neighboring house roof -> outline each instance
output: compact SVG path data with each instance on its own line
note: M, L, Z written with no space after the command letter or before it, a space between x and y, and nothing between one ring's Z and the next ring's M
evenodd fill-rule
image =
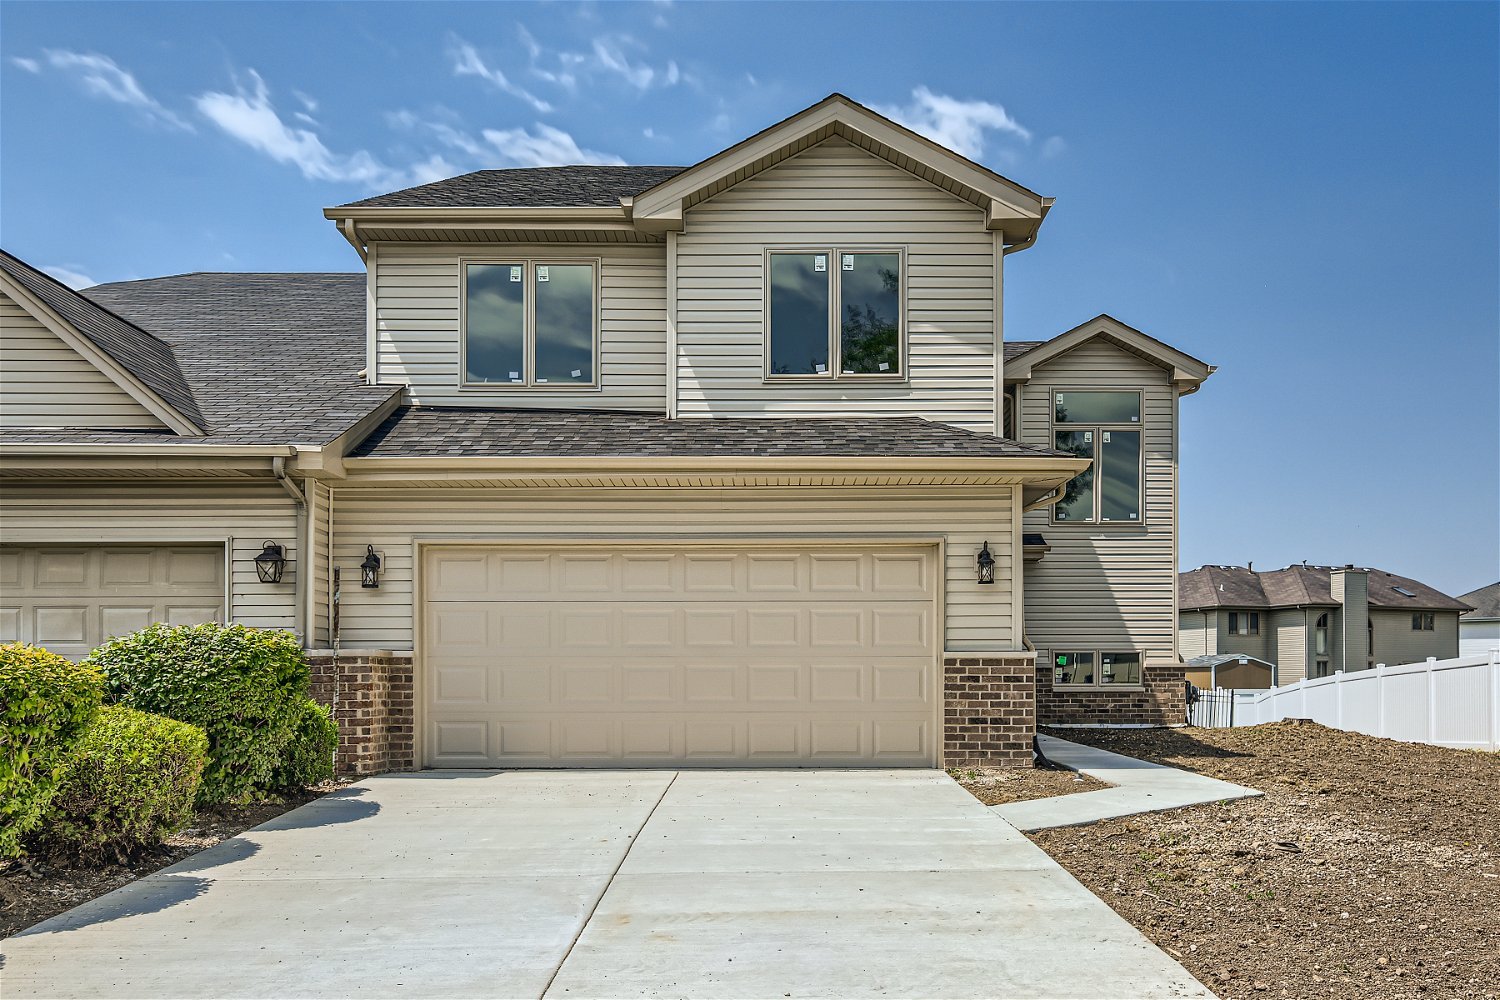
M0 271L38 300L93 346L129 373L157 399L169 407L195 430L206 430L204 419L171 345L5 251L0 249Z
M1046 342L1044 341L1015 341L1005 340L1003 346L1003 360L1007 362Z
M1105 313L1047 341L1017 342L1029 345L1023 350L1011 351L1011 344L1007 341L1005 355L1005 377L1007 381L1028 381L1035 368L1083 344L1096 339L1104 339L1126 351L1167 370L1184 395L1195 392L1216 369L1211 365L1127 325Z
M1184 610L1215 608L1243 608L1254 609L1304 606L1338 606L1331 592L1331 576L1334 566L1295 565L1274 571L1259 572L1243 567L1210 565L1179 574L1179 607ZM1369 576L1369 603L1370 607L1398 610L1465 610L1470 606L1416 580L1375 568L1361 567Z
M365 276L361 274L316 274L197 273L101 285L86 290L86 298L146 330L169 347L195 402L207 437L191 438L126 431L6 428L0 440L11 443L101 443L292 444L319 445L330 442L400 392L400 386L368 386L361 372L365 364Z
M436 407L402 407L352 450L350 457L615 457L638 456L681 457L921 457L996 458L1074 457L1067 453L1031 446L914 417L842 419L838 418L672 418L650 413L598 410L477 409Z
M1459 596L1459 600L1473 609L1460 617L1465 621L1500 620L1500 581Z
M482 170L341 205L340 208L389 207L587 207L617 206L622 198L630 198L685 170L683 166L642 166L576 165L568 166Z

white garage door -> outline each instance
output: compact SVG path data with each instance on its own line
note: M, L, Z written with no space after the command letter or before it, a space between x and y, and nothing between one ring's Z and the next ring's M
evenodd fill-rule
M935 763L937 628L935 547L639 547L603 545L568 547L432 547L423 557L424 738L426 763L441 767L546 766L929 766Z
M0 642L23 641L39 645L74 659L88 653L107 637L128 633L158 622L190 624L223 619L224 585L224 550L220 545L173 545L151 546L122 544L95 546L38 545L0 545Z

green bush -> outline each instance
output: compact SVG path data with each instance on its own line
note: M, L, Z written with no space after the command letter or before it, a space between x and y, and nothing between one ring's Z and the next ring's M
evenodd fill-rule
M0 645L0 858L18 856L21 852L21 838L41 822L52 799L65 764L68 751L100 706L103 685L99 673L90 667L73 663L40 647L17 643Z
M310 699L303 701L293 736L273 777L273 785L278 788L291 789L314 785L333 777L334 757L338 742L338 731L329 709Z
M200 727L122 706L104 706L70 751L43 835L50 846L66 849L85 859L110 854L120 861L133 849L155 844L188 824L208 757L208 738Z
M107 642L92 653L88 661L101 669L113 702L202 727L209 739L209 760L199 791L200 803L248 800L269 784L290 740L308 690L309 670L297 639L291 632L260 630L234 624L209 623L192 626L157 625Z

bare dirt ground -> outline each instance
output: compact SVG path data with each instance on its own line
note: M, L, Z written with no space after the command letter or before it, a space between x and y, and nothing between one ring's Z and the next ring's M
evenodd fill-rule
M1263 797L1033 834L1040 846L1225 1000L1272 998L1500 998L1500 755L1408 744L1308 725L1279 723L1238 729L1066 730L1053 735L1258 788Z
M1105 788L1110 786L1097 780L1049 763L1044 767L1022 768L952 768L947 772L964 788L986 805L998 805L1019 801L1051 797Z
M155 872L347 784L347 781L334 781L251 805L231 805L201 810L190 827L169 838L163 845L139 852L121 864L77 865L64 858L32 857L25 866L0 862L0 938L5 938L46 919Z

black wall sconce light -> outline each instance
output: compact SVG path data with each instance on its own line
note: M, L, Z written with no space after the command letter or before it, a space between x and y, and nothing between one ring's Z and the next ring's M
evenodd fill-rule
M977 582L982 585L994 584L995 559L990 551L986 539L977 557Z
M381 565L381 559L375 552L372 545L367 545L367 554L360 565L361 575L361 588L379 588L379 573Z
M287 561L284 548L273 541L268 540L263 543L263 551L255 557L254 561L257 574L260 581L264 583L280 583Z

